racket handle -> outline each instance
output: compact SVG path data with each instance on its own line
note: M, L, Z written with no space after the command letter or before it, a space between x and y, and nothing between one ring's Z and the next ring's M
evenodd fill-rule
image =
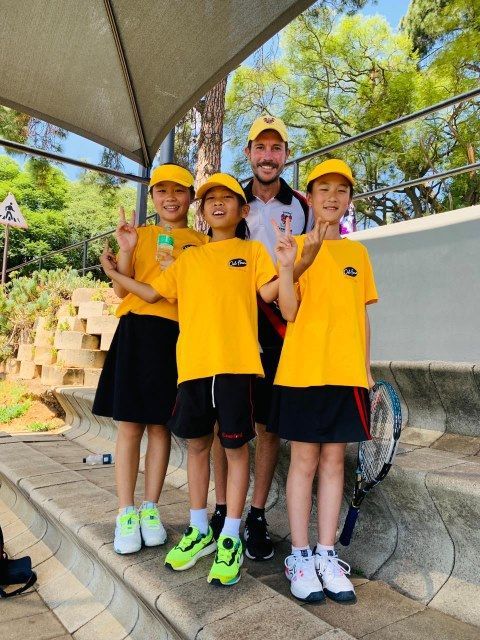
M353 507L351 505L347 514L342 532L339 539L340 544L347 547L350 543L352 535L357 519L359 511L359 508Z

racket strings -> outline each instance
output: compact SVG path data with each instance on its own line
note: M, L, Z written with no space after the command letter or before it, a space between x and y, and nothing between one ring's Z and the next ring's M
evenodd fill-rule
M379 389L372 394L371 405L371 440L361 443L359 450L359 459L362 471L363 480L371 482L376 480L385 464L390 461L392 450L394 446L394 414L391 401L389 396L381 386Z

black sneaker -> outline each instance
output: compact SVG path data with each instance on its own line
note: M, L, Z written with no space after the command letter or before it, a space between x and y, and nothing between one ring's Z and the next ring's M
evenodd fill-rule
M212 515L209 524L213 532L213 536L216 541L219 537L224 525L225 519L225 515L220 509L216 509Z
M247 516L245 524L244 537L246 549L245 552L249 559L260 561L272 558L274 554L274 548L268 532L266 518L262 515L254 517L250 512Z

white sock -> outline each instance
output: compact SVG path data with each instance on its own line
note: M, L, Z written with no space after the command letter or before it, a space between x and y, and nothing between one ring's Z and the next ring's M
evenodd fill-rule
M315 551L320 555L326 556L331 555L336 552L335 551L334 546L324 545L319 544L321 543L317 543ZM331 553L329 555L329 552L333 552Z
M118 512L120 516L121 515L124 515L137 512L134 505L130 505L123 508L120 508Z
M240 537L239 532L240 527L241 519L231 518L227 516L225 519L223 527L220 535L226 535L230 537L238 538Z
M190 525L197 527L201 534L205 535L208 531L208 520L207 509L206 508L202 509L190 509Z
M157 508L157 503L150 501L143 501L142 506L141 504L140 510L146 509L150 509Z
M312 551L309 545L308 545L304 547L296 547L292 545L292 554L297 558L307 557L311 557L312 555Z

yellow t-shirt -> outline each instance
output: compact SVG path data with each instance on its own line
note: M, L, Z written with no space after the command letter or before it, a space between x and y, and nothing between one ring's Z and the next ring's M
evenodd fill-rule
M188 249L167 269L151 282L151 286L161 295L168 299L177 299L178 305L180 331L177 347L178 382L229 373L263 375L257 336L257 311L256 292L278 274L265 247L260 242L235 239L212 242L201 247Z
M133 276L136 280L150 284L154 278L158 276L161 270L156 261L157 236L165 231L162 227L154 225L137 228L138 240L132 258L134 272ZM130 312L141 315L149 315L160 316L171 320L178 321L177 306L164 300L159 301L153 304L146 302L130 292L124 297L115 314L119 317ZM178 228L170 231L174 239L173 257L177 258L187 248L204 244L210 240L207 236L189 228Z
M366 351L365 328L365 305L377 301L378 297L367 249L356 240L325 240L313 263L300 278L297 287L300 303L295 321L288 324L285 339L275 380L276 385L299 387L334 385L368 387L365 360ZM301 254L306 236L296 236L299 257Z

